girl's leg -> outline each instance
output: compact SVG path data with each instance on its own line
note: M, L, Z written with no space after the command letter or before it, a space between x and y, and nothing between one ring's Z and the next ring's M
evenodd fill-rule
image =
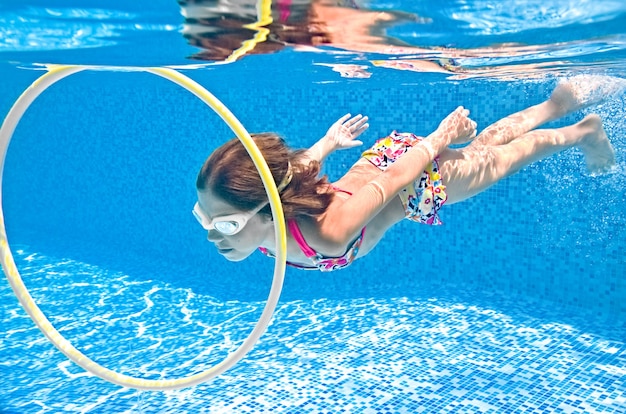
M440 165L443 181L447 188L448 204L452 204L473 196L483 191L500 180L518 171L529 164L571 147L576 146L583 151L588 169L593 173L607 171L615 162L614 151L602 127L601 119L596 115L590 115L578 123L567 127L556 129L536 130L528 132L506 144L495 146L470 146L457 150L447 150L440 154Z
M512 140L519 137L545 123L559 118L561 113L560 107L550 100L540 103L524 110L508 116L498 121L484 129L470 144L471 147L490 146L496 146L506 144Z
M470 145L474 146L495 145L503 145L548 122L556 120L568 114L593 104L599 103L607 95L600 93L590 94L589 91L601 92L611 86L607 77L591 76L581 76L565 80L559 83L548 100L502 119L484 129Z

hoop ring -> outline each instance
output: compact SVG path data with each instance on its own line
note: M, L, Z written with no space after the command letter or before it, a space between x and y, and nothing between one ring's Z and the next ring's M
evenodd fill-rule
M267 327L277 304L283 285L286 263L286 229L282 206L277 188L268 166L260 151L244 127L225 105L202 86L186 76L172 69L166 68L75 66L55 66L48 66L49 71L36 80L17 100L9 112L0 129L0 258L3 270L16 296L33 321L48 339L71 360L87 371L105 380L124 387L148 390L168 390L194 386L214 377L227 370L240 360L254 345ZM25 285L15 264L7 237L2 206L2 177L7 150L14 131L23 114L37 97L52 84L68 76L85 70L94 70L147 72L164 78L184 88L195 95L211 108L233 131L245 147L259 172L269 199L275 226L275 236L277 241L277 249L273 280L267 301L259 320L249 335L238 348L227 356L223 361L200 373L176 379L151 380L128 376L111 370L100 365L83 354L57 331L36 304Z

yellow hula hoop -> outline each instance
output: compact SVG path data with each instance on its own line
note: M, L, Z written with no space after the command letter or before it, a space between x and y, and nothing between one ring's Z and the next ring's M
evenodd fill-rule
M251 349L267 327L277 304L282 289L286 264L286 232L284 216L280 199L273 177L260 151L246 130L228 108L202 86L186 76L172 69L164 68L73 66L48 66L49 70L22 93L9 112L0 129L0 258L4 272L18 300L35 323L48 339L71 360L87 371L105 380L125 387L149 390L162 390L175 389L193 386L203 382L227 370L237 362ZM151 380L133 377L112 371L98 364L80 352L55 329L39 308L26 288L15 264L7 237L2 206L2 176L7 149L13 133L23 114L31 104L46 88L65 77L85 70L139 71L151 73L171 81L188 90L199 98L221 117L237 136L247 150L260 174L268 196L274 220L277 249L273 280L266 304L259 320L249 335L237 349L231 353L221 362L203 372L176 379Z

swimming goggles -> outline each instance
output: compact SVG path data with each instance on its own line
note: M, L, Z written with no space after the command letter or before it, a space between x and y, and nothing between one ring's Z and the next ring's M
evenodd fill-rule
M260 205L253 210L248 212L240 213L218 217L212 220L205 215L197 202L196 202L192 211L193 214L197 220L205 230L209 231L213 229L224 235L234 235L241 231L250 219L269 203L269 201L267 201ZM279 193L284 190L291 181L293 177L293 172L291 164L288 162L287 172L277 187Z
M192 212L195 217L204 229L208 231L215 230L224 235L234 235L241 231L250 219L260 211L264 207L268 204L267 202L248 212L232 214L216 218L212 220L207 217L201 209L197 201Z

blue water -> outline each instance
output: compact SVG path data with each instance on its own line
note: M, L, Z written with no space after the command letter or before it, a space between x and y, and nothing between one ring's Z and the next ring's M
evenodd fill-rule
M190 389L166 392L142 392L120 388L86 374L50 345L22 310L7 283L0 283L0 413L60 412L292 412L626 413L626 224L625 93L610 95L604 104L584 110L550 126L570 124L591 111L601 115L618 157L614 173L590 178L578 150L568 151L537 163L469 201L443 208L444 226L435 229L404 222L391 230L377 251L342 272L322 274L288 270L279 306L266 333L242 362L212 381ZM3 181L3 206L9 239L19 270L36 300L56 327L87 355L108 367L145 378L176 377L205 370L235 349L249 333L260 314L268 293L274 263L258 254L239 264L229 263L213 250L189 211L195 201L194 176L208 153L233 135L209 108L173 84L145 73L83 72L55 84L32 105L17 129L9 149ZM224 66L188 58L202 51L182 36L186 23L176 2L157 1L143 6L55 0L0 7L0 113L6 113L22 91L42 73L40 63L123 65L175 65L220 98L250 131L277 130L295 147L311 145L335 119L347 112L368 114L371 119L366 143L394 129L427 133L458 104L468 107L481 128L510 113L546 99L559 77L590 73L626 78L623 49L626 8L621 2L541 2L541 9L525 1L504 9L489 2L357 2L360 10L405 10L422 18L399 22L387 30L389 44L405 43L428 50L418 57L439 59L459 50L481 50L481 54L454 58L461 70L454 73L421 73L376 67L370 61L399 58L327 47L314 51L285 48L275 53L252 55ZM332 154L325 172L336 178L360 155L358 149ZM327 64L363 65L370 78L342 77ZM534 46L531 54L502 54L492 45L513 42Z

